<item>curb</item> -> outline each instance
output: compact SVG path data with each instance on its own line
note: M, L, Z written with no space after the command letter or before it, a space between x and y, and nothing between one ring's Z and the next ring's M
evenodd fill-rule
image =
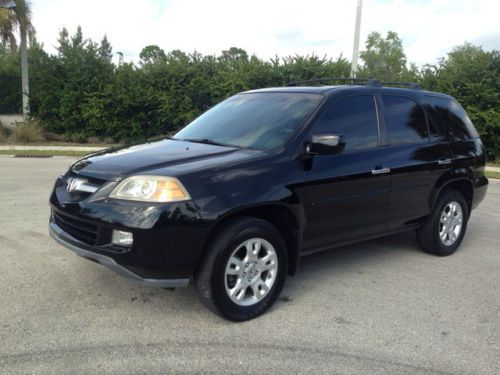
M90 152L103 150L110 147L108 147L72 146L45 146L35 145L31 146L25 145L4 145L0 147L0 151L17 151L30 150L37 151L80 151L84 152L88 151Z
M56 155L26 155L6 154L0 154L0 159L14 158L19 159L34 159L32 158L41 159L48 159L46 158L53 159L77 159L81 158L80 156L76 156Z

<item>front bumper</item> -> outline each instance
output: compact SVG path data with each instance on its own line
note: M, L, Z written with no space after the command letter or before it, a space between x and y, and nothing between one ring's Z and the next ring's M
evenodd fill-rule
M92 246L89 245L76 239L62 230L56 223L50 221L49 228L49 234L58 243L82 257L94 261L103 265L120 275L128 279L133 282L144 285L165 288L171 288L187 286L190 280L189 278L165 279L157 279L145 278L125 267L119 264L111 257L98 253L96 253Z

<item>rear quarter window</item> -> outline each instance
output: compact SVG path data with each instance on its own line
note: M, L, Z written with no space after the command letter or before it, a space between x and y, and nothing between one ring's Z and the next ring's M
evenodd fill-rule
M462 107L456 100L449 98L433 96L426 96L426 101L428 105L433 113L433 116L438 125L452 141L461 141L479 137L479 136L470 119L465 111Z

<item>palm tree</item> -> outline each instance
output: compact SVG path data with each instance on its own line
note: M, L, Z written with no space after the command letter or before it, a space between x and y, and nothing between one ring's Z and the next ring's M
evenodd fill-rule
M13 53L17 48L17 44L15 32L19 30L20 38L21 66L23 102L23 115L26 119L29 115L29 91L28 68L27 43L27 39L34 35L34 28L31 22L31 5L29 0L0 0L0 43L9 45Z

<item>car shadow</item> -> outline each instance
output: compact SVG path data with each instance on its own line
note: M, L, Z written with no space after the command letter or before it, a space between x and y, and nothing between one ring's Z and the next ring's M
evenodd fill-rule
M299 297L301 293L308 293L312 290L305 290L300 287L301 285L308 284L311 279L323 279L330 278L334 274L336 279L341 279L343 274L350 274L354 272L361 274L369 272L370 268L378 264L390 262L410 253L417 253L421 251L416 242L414 231L408 231L389 236L330 249L302 257L299 263L299 267L294 277L289 277L282 293L281 300L286 301L294 297Z

